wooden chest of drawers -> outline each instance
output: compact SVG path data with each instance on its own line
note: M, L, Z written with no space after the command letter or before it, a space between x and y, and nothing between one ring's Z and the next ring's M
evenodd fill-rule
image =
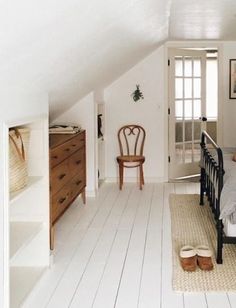
M50 135L49 139L50 145L50 215L51 249L53 249L54 237L54 232L53 225L80 193L82 195L83 203L85 203L86 171L86 134L84 130L80 132L72 135L64 134Z

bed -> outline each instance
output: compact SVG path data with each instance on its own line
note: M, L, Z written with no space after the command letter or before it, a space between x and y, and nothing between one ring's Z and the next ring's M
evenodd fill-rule
M201 170L200 179L200 205L204 205L204 196L206 195L213 213L216 222L217 240L216 260L218 264L223 264L223 244L236 244L236 162L232 160L233 155L236 151L236 149L234 148L221 149L214 141L206 131L202 132L200 147L201 145L201 157L200 166Z

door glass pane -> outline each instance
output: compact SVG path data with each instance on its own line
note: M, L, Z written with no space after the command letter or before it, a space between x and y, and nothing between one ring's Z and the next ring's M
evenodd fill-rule
M201 79L199 78L194 78L194 98L201 98Z
M183 75L183 62L182 57L180 58L175 58L175 76L182 77Z
M193 102L194 106L194 110L193 115L194 119L199 119L201 116L201 100L195 99Z
M200 143L201 133L201 121L195 121L194 124L194 140L199 140Z
M192 153L193 155L192 150L192 143L185 143L185 163L191 163L192 161Z
M183 123L181 122L176 122L175 127L175 142L183 142Z
M180 163L184 162L183 161L183 144L176 144L175 149L175 160L177 164Z
M183 79L181 78L176 78L175 81L175 98L180 99L178 98L183 98Z
M196 77L200 77L201 75L201 64L200 59L194 59L194 76Z
M185 85L184 92L185 90L184 97L187 98L192 98L192 79L188 78L189 79L185 79L184 82L184 87Z
M192 75L192 58L189 57L185 57L184 68L184 73L185 77L191 77Z
M186 121L185 124L185 141L192 141L192 121Z
M185 100L184 105L185 120L186 119L192 119L192 100Z
M183 102L182 100L180 101L175 101L175 116L177 120L183 119Z
M195 157L193 157L195 162L200 161L200 144L198 143L194 143L194 151L193 156Z

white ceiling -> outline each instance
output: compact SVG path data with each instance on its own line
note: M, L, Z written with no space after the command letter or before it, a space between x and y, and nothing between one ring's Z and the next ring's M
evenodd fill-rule
M236 40L236 0L119 0L12 0L0 0L0 86L16 85L27 88L35 88L49 93L51 117L55 117L85 95L92 91L106 86L130 68L167 39L211 39Z
M182 39L219 40L236 40L236 1L234 0L184 0L172 0L170 13L169 38L172 39Z

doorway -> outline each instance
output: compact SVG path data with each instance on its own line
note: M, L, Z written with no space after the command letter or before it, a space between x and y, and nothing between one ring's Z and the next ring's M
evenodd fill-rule
M193 176L199 173L200 145L201 131L207 130L215 141L217 141L217 124L218 112L217 108L218 104L218 62L216 49L180 49L169 49L169 59L168 63L169 67L169 117L169 180Z

